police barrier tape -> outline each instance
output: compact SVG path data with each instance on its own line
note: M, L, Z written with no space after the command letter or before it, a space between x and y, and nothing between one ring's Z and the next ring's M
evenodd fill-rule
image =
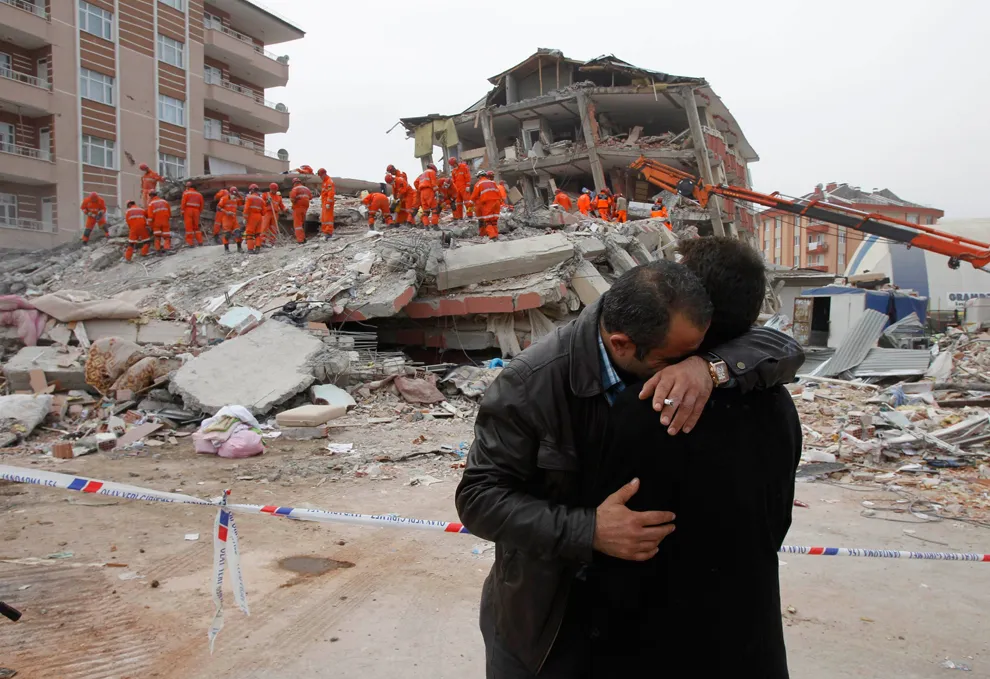
M267 505L227 504L229 489L218 499L206 500L189 495L154 490L113 482L97 480L58 473L0 465L0 480L30 484L126 499L154 502L202 505L219 508L214 527L214 578L213 599L216 611L209 630L210 649L223 624L223 582L226 569L230 569L234 599L244 614L249 615L246 592L241 572L237 533L233 512L250 513L306 521L345 523L357 525L399 527L449 533L470 534L461 523L410 518L393 515L372 515ZM785 546L778 551L791 554L978 562L990 563L990 554L968 553L918 552L891 550L798 546Z

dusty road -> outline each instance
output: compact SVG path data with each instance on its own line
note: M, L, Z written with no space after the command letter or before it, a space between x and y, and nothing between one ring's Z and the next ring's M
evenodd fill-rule
M117 500L108 505L89 495L5 484L0 489L0 598L24 611L21 623L0 622L0 667L14 668L25 678L92 679L109 677L206 678L398 677L431 679L483 677L483 651L476 623L479 588L491 564L491 553L471 554L480 541L469 536L294 522L246 515L238 520L251 617L228 605L227 624L210 656L205 633L213 611L210 596L212 510L195 507L151 505ZM783 603L796 611L784 614L792 676L804 678L897 677L904 679L951 676L940 665L946 658L972 666L971 677L990 677L990 564L915 562L785 555L782 560ZM263 457L239 462L193 455L190 443L156 449L157 458L89 456L66 462L21 455L0 456L0 463L43 468L207 497L230 485L237 501L454 520L453 493L459 473L447 459L420 457L385 469L381 479L355 478L313 444L276 445ZM801 484L797 496L811 506L797 509L788 544L990 552L990 530L957 523L913 525L861 517L862 501L890 496L817 484ZM353 434L359 447L386 446L436 428L436 422L394 427L387 437L370 429ZM300 575L284 568L281 561L295 555L331 559L333 568L322 574ZM471 438L468 424L444 423L446 439ZM410 478L427 474L442 480L431 485L408 485ZM69 559L44 559L58 552L73 552ZM22 562L29 557L42 557L43 565ZM199 541L184 540L186 533L200 533ZM117 569L87 564L127 564Z

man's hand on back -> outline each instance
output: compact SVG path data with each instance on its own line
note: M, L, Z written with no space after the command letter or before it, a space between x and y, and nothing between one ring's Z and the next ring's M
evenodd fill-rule
M596 523L592 547L597 551L620 559L636 561L646 561L657 554L659 543L675 530L672 522L675 517L671 512L661 511L636 512L626 508L625 503L639 490L639 479L633 480L605 499L596 511Z
M714 387L708 363L701 357L693 356L679 363L664 368L645 383L639 397L644 400L652 397L654 410L661 412L661 421L664 426L669 425L668 434L674 435L681 431L690 432L696 424L701 415ZM673 405L664 405L664 399L671 399Z

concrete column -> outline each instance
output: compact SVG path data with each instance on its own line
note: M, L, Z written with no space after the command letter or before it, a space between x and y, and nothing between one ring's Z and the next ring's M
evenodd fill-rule
M681 91L681 95L687 115L696 156L702 179L706 184L715 184L707 147L701 125L693 89L686 88ZM720 197L713 195L708 207L712 222L715 235L724 236L725 231L721 216L722 210L722 202Z
M545 207L538 204L537 195L531 176L523 175L520 180L523 188L523 194L527 209L534 210L540 207Z
M500 173L498 169L499 161L499 156L493 128L492 118L490 112L486 110L482 112L479 120L482 130L487 154L491 169L496 173L496 182L501 179Z
M595 192L600 191L606 187L605 179L601 163L597 153L597 140L591 123L592 115L590 108L591 101L583 92L579 91L576 96L582 127L588 151L592 176L595 184Z
M517 102L517 82L515 76L511 74L506 74L506 103L509 105Z

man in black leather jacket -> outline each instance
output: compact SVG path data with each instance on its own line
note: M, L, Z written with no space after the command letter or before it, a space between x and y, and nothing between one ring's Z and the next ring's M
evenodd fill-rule
M675 402L661 413L672 434L690 430L715 386L731 385L744 392L790 382L803 360L803 353L790 337L759 327L703 356L694 355L709 325L711 307L699 280L678 264L657 261L626 272L598 302L586 308L579 318L518 355L486 392L476 423L476 436L455 500L461 520L472 533L496 543L495 563L483 587L480 618L487 654L487 674L490 679L580 677L587 670L588 630L582 628L586 565L591 564L593 551L628 560L647 560L656 554L659 542L673 530L671 514L661 511L635 512L625 507L618 492L596 508L588 501L597 494L597 481L582 471L606 449L611 403L624 388L660 371L640 396L661 404L666 396Z

